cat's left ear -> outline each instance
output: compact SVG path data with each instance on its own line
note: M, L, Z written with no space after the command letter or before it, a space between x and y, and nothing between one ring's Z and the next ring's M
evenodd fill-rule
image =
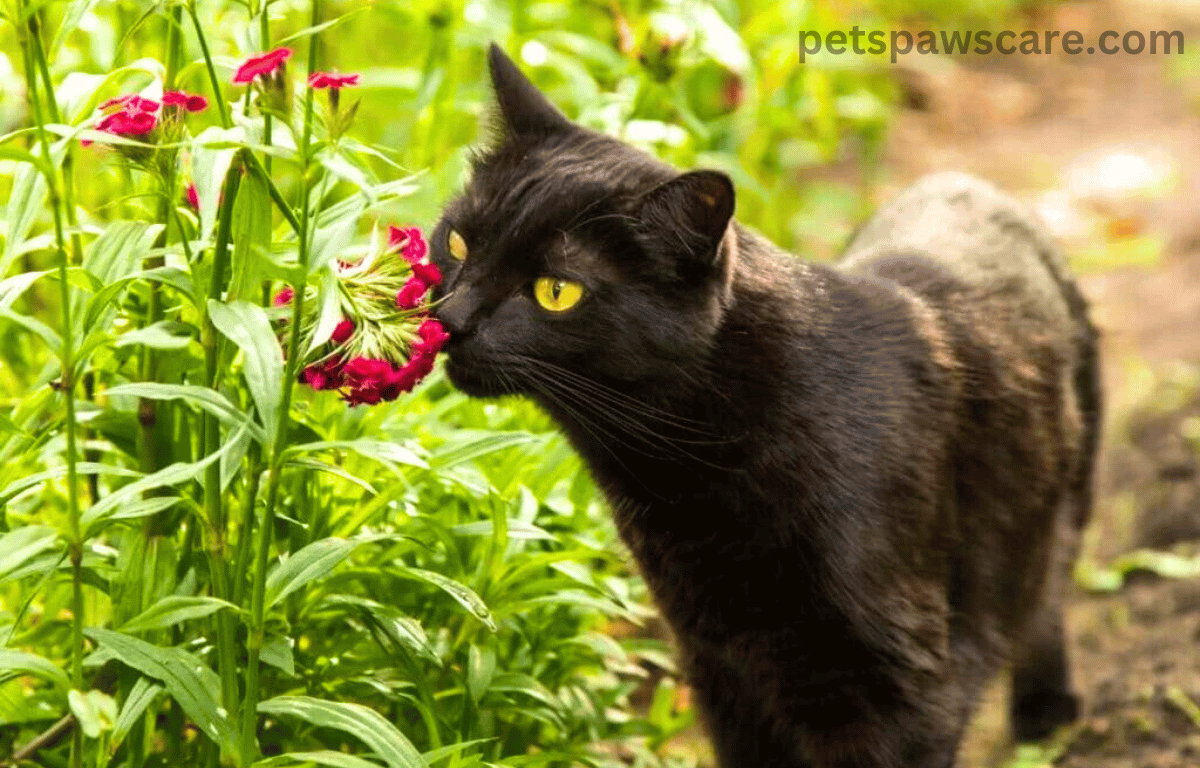
M647 244L656 253L672 253L680 263L706 270L716 262L722 241L734 211L735 195L732 181L723 173L711 170L700 170L685 173L652 190L643 197L640 208L641 236L649 240Z
M505 127L513 134L519 135L555 133L570 128L572 124L519 69L516 64L493 42L488 49L488 63L493 85Z

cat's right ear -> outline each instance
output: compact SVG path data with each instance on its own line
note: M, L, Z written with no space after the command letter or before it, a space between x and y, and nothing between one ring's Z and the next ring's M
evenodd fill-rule
M488 56L489 70L506 131L516 135L549 134L571 128L571 122L533 84L519 69L516 64L493 42L489 47Z
M716 261L734 210L735 196L733 184L726 174L712 170L699 170L685 173L647 193L640 202L640 237L650 255L670 256L680 274L706 274Z

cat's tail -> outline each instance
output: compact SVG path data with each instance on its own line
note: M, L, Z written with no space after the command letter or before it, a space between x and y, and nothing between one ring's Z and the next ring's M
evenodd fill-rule
M1076 343L1078 355L1072 377L1075 399L1080 412L1082 429L1079 460L1070 488L1076 505L1072 521L1077 529L1082 529L1090 519L1094 492L1094 475L1103 418L1103 399L1099 350L1100 332L1089 317L1087 302L1075 282L1069 279L1062 279L1060 283L1073 320L1076 325Z

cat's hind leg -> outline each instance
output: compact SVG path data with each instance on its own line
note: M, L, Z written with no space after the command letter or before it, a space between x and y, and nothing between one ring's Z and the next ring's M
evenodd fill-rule
M1080 358L1065 389L1069 395L1066 407L1077 412L1080 427L1079 452L1056 519L1055 543L1041 607L1035 615L1025 642L1014 661L1010 711L1015 738L1023 741L1044 738L1057 728L1075 720L1080 710L1078 697L1071 691L1063 619L1063 609L1084 527L1090 518L1093 502L1093 478L1099 444L1102 413L1102 397L1098 351L1098 332L1083 315L1083 299L1072 285L1069 296L1077 305L1081 318Z

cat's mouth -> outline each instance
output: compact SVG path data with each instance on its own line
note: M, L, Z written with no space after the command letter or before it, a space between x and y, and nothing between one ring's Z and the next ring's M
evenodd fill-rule
M461 362L452 355L446 358L445 369L447 376L456 388L473 397L496 397L517 392L510 382L505 382L502 378Z

